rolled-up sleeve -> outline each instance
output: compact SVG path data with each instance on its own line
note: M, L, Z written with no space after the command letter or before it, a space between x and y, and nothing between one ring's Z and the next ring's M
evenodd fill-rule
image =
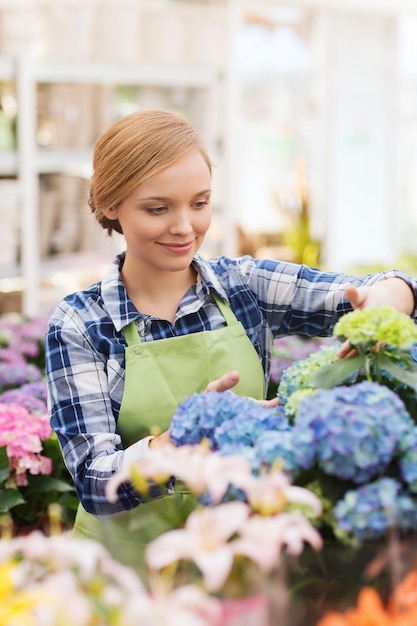
M50 321L45 341L48 402L51 426L57 435L66 465L73 479L79 499L87 511L97 515L113 513L135 507L140 501L136 493L130 485L123 485L119 493L120 497L116 504L110 504L105 495L105 486L112 474L120 469L124 459L120 436L116 433L116 418L110 398L106 359L90 344L87 331L76 311L60 309Z

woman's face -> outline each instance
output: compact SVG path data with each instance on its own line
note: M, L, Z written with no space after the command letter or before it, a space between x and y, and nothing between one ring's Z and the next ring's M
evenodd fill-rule
M201 153L196 149L182 157L171 166L151 177L134 190L116 209L112 209L106 214L111 219L119 218L127 246L127 256L148 270L171 271L179 271L189 267L193 257L201 246L211 221L211 176L209 168Z

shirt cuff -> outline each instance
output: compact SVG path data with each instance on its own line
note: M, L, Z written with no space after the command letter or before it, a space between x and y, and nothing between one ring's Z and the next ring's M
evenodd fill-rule
M131 463L145 457L149 449L149 442L155 437L151 436L148 436L136 442L124 450L124 463Z

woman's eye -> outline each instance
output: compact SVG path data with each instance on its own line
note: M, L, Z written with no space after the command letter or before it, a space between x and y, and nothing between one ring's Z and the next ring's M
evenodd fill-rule
M158 215L164 212L167 209L164 207L150 207L146 209L147 212L151 214Z
M209 202L207 201L197 201L199 202L195 202L195 207L198 209L200 209L204 207L204 206L209 204Z

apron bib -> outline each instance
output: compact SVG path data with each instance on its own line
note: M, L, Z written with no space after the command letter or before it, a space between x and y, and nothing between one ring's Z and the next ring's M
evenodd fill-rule
M163 432L168 429L178 404L188 396L204 390L208 383L220 377L230 370L237 370L240 374L240 382L232 390L238 394L263 400L265 391L264 373L261 362L242 325L236 318L228 305L213 292L213 296L228 326L212 331L205 331L177 337L141 343L136 327L133 322L124 329L127 345L125 356L125 385L117 428L125 447L147 435L155 428ZM180 528L196 502L190 494L179 494L153 500L125 512L109 516L97 517L88 513L79 505L73 531L73 535L93 538L102 542L113 556L143 574L143 550L146 544L161 533L175 526Z
M126 327L125 334L128 344L125 355L126 361L126 370L124 394L118 424L118 429L125 447L143 437L149 435L155 426L162 431L167 431L179 403L191 394L204 391L208 383L220 377L230 370L237 370L240 374L240 382L232 389L235 393L263 400L265 391L264 374L261 362L242 325L236 318L228 305L213 293L216 303L228 326L212 331L204 331L167 339L141 343L136 327L133 323Z

